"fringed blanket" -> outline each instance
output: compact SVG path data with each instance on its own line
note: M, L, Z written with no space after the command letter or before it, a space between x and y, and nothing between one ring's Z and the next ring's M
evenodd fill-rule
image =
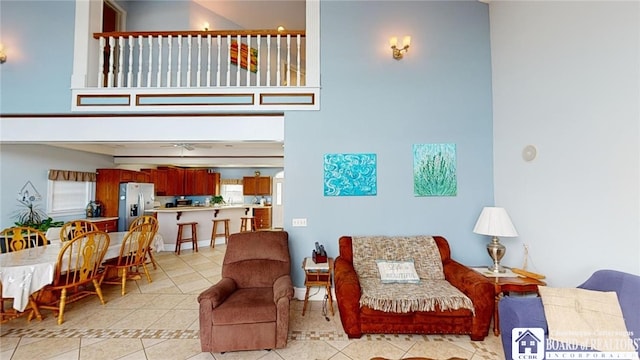
M362 293L359 304L379 311L404 313L416 311L451 310L465 308L474 312L473 304L469 298L445 280L440 252L434 239L429 236L389 237L384 236L354 237L352 243L354 268L359 277ZM375 260L414 261L416 271L421 280L419 284L396 283L382 284Z
M452 310L463 308L469 309L474 313L474 308L470 299L446 280L422 280L420 284L408 284L404 283L382 284L379 279L365 278L367 279L360 279L360 283L362 291L360 302L360 306L367 306L375 310L387 312L405 313L417 311Z

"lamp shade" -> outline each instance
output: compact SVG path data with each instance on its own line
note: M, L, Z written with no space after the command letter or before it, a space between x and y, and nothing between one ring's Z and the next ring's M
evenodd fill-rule
M473 230L474 233L485 235L501 237L516 237L518 234L509 216L504 208L500 207L484 207L479 217Z

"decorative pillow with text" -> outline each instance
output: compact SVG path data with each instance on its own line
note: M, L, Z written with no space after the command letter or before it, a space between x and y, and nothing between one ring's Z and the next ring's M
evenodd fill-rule
M381 283L420 283L420 279L415 269L414 262L412 259L405 261L381 260L375 260L380 274Z

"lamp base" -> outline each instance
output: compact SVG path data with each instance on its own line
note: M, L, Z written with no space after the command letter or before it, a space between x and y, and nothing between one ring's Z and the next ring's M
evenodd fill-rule
M499 264L498 263L496 268L496 264L492 265L487 267L490 272L497 273L505 273L506 271L506 269L502 266Z
M488 270L495 273L505 273L506 269L500 265L500 261L506 252L505 246L500 243L498 238L494 236L489 244L487 244L487 249L488 253L493 261L493 265L489 266Z

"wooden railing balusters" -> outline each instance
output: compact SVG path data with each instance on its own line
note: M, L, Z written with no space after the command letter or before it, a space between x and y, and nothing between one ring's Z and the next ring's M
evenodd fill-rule
M281 34L274 30L231 30L225 31L116 32L93 34L99 42L100 54L99 58L98 87L117 88L155 88L174 87L181 88L226 87L302 86L305 82L303 50L305 31L287 31Z

